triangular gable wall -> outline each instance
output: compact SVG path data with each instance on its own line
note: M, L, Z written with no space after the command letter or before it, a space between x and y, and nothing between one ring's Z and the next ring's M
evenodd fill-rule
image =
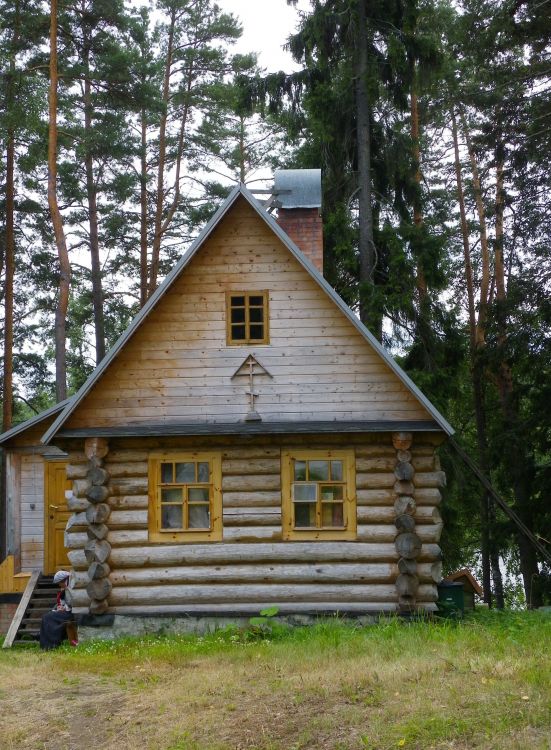
M244 420L250 402L243 386L230 378L248 354L256 355L273 375L273 382L259 384L257 408L264 421L367 420L436 420L447 433L453 430L395 364L275 223L243 187L237 188L137 319L45 436L45 440L51 438L62 424L69 428L167 422L190 423L229 423ZM225 291L266 290L270 293L270 346L226 346Z

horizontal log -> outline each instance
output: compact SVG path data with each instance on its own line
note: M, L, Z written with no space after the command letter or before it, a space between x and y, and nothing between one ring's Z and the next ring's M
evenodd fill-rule
M110 450L106 460L106 465L121 463L146 462L147 464L150 452L148 449L122 448L123 447Z
M86 528L88 525L88 523L85 512L78 512L80 513L75 513L70 516L65 527L66 531L73 531L71 530Z
M236 475L238 476L272 474L280 476L281 468L281 462L279 457L275 458L262 458L226 459L222 461L222 472L223 476L231 476Z
M98 600L92 599L89 605L89 610L91 614L100 615L106 613L108 610L108 604L107 599Z
M106 465L106 468L112 478L122 478L147 477L148 473L148 461L142 461L112 462L111 457L109 461Z
M149 499L147 495L117 495L109 498L109 504L113 510L130 510L147 509L149 505Z
M381 562L398 560L393 543L382 544L335 542L318 541L314 543L309 542L261 543L241 543L170 545L113 549L111 555L112 567L117 570L123 568L157 566L209 564L238 564L246 562L253 562L257 564L269 562L342 562L346 561L359 562ZM437 545L427 545L426 552L428 559L439 559L440 551Z
M431 471L437 470L435 458L436 458L434 454L429 455L425 456L416 455L412 456L411 462L416 472L420 472Z
M442 496L438 488L417 488L414 495L417 506L426 505L440 505L442 498Z
M356 471L369 473L370 472L388 472L393 473L396 462L395 456L386 456L384 457L372 457L366 458L360 457L356 458Z
M220 583L313 583L317 582L352 583L393 583L398 573L396 563L340 564L317 564L313 563L293 564L272 563L268 564L209 566L190 566L163 568L143 568L112 571L110 578L113 586L132 586L143 585L148 586L181 583L202 583L206 585ZM75 577L74 587L78 588L87 583L86 573L77 573Z
M77 497L73 494L67 498L67 506L69 510L75 512L84 511L90 504L87 498Z
M429 443L422 443L416 440L414 444L411 449L414 461L416 457L422 457L434 456L437 446Z
M358 523L394 523L396 516L402 513L396 513L395 507L391 506L361 506L357 508L357 517ZM415 516L416 523L436 523L441 522L440 514L436 508L429 506L424 506L416 509Z
M223 523L224 527L242 526L276 526L281 525L282 520L281 506L277 507L272 507L252 509L242 508L228 509L224 509L223 514Z
M396 581L396 589L400 597L405 596L416 596L419 586L419 581L416 575L412 575L407 573L400 573Z
M143 544L148 542L148 530L114 530L109 532L107 539L110 544L114 547L119 547L137 544Z
M384 542L388 543L393 542L398 533L398 532L394 524L372 524L367 525L359 525L357 528L357 538L359 541L372 542Z
M184 604L247 603L259 601L299 602L303 603L319 601L372 602L394 602L398 598L394 584L375 584L365 585L329 584L317 583L313 584L219 584L207 586L190 584L155 586L114 586L109 597L109 605L114 606L126 604Z
M371 505L392 505L396 497L393 489L388 489L380 488L378 489L358 489L356 493L358 506Z
M87 473L89 466L87 462L86 463L78 464L69 463L66 467L66 476L68 480L82 479L86 478Z
M416 560L412 559L400 558L398 562L398 569L400 574L417 575L418 571L418 565ZM76 588L77 587L77 579L74 584Z
M279 447L263 446L252 445L245 447L239 447L227 448L222 450L222 457L223 461L230 460L252 460L250 459L280 458L281 451Z
M357 489L376 489L383 488L388 489L393 487L395 480L395 478L392 472L382 473L367 473L357 472L356 477L356 485Z
M72 488L73 496L81 498L85 498L87 494L91 487L91 484L89 480L84 478L73 481Z
M67 556L71 565L74 570L81 570L87 568L89 564L85 556L83 549L75 549L67 551Z
M86 532L78 532L64 531L64 546L67 550L78 549L82 549L87 543L89 541Z
M411 532L399 534L396 538L395 544L398 554L402 557L408 559L417 559L420 554L422 546L422 542L419 535Z
M248 618L253 615L258 615L260 610L274 606L278 608L278 614L282 616L297 614L325 615L342 613L356 616L382 613L391 614L397 611L397 604L393 602L369 602L365 603L349 602L328 602L294 603L266 601L241 604L237 607L230 604L194 605L147 605L135 606L131 605L109 606L108 614L133 615L163 615L188 614L192 616L209 615L216 617L241 617ZM86 613L88 609L88 598L77 591L80 605L72 610L77 614ZM437 610L436 604L424 603L417 607L424 612L432 612Z
M137 495L148 495L148 480L147 475L143 477L129 478L120 478L112 477L109 486L109 494L114 496Z
M222 481L222 491L237 491L241 492L245 491L268 490L279 490L281 485L280 474L272 475L255 474L246 476L223 476Z
M435 471L433 472L419 472L415 474L413 480L415 487L432 488L432 487L439 488L446 486L446 474L442 471Z
M395 459L395 450L389 441L388 445L377 443L369 445L356 446L355 451L356 459L362 458L383 457L387 457Z
M398 480L394 483L393 487L395 495L406 495L413 496L415 491L415 487L412 481L404 480Z
M278 489L274 491L238 492L223 492L223 505L224 509L229 508L247 507L248 508L267 507L281 505L281 493Z
M224 528L223 535L224 541L236 542L237 541L247 542L264 541L274 541L281 540L282 536L282 529L281 525L273 525L273 526L235 527Z
M110 529L143 529L148 527L148 510L112 510L108 523Z

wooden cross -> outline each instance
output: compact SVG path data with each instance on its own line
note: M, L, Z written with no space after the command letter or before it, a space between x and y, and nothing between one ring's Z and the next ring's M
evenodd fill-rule
M255 376L267 376L272 379L272 376L266 369L253 355L249 355L235 372L232 376L232 380L238 376L246 376L249 380L249 387L246 393L249 397L249 411L245 417L245 421L261 421L262 418L255 408L255 399L260 395L254 388L254 380Z

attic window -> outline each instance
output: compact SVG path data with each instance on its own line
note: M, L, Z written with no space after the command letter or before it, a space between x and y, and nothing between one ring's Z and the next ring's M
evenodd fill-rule
M236 292L227 292L226 300L227 320L227 345L260 344L269 344L268 313L268 291Z

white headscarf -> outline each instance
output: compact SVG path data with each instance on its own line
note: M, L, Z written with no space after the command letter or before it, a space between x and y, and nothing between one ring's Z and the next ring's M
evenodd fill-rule
M53 578L53 584L57 584L61 582L70 577L70 572L63 570L57 571Z

